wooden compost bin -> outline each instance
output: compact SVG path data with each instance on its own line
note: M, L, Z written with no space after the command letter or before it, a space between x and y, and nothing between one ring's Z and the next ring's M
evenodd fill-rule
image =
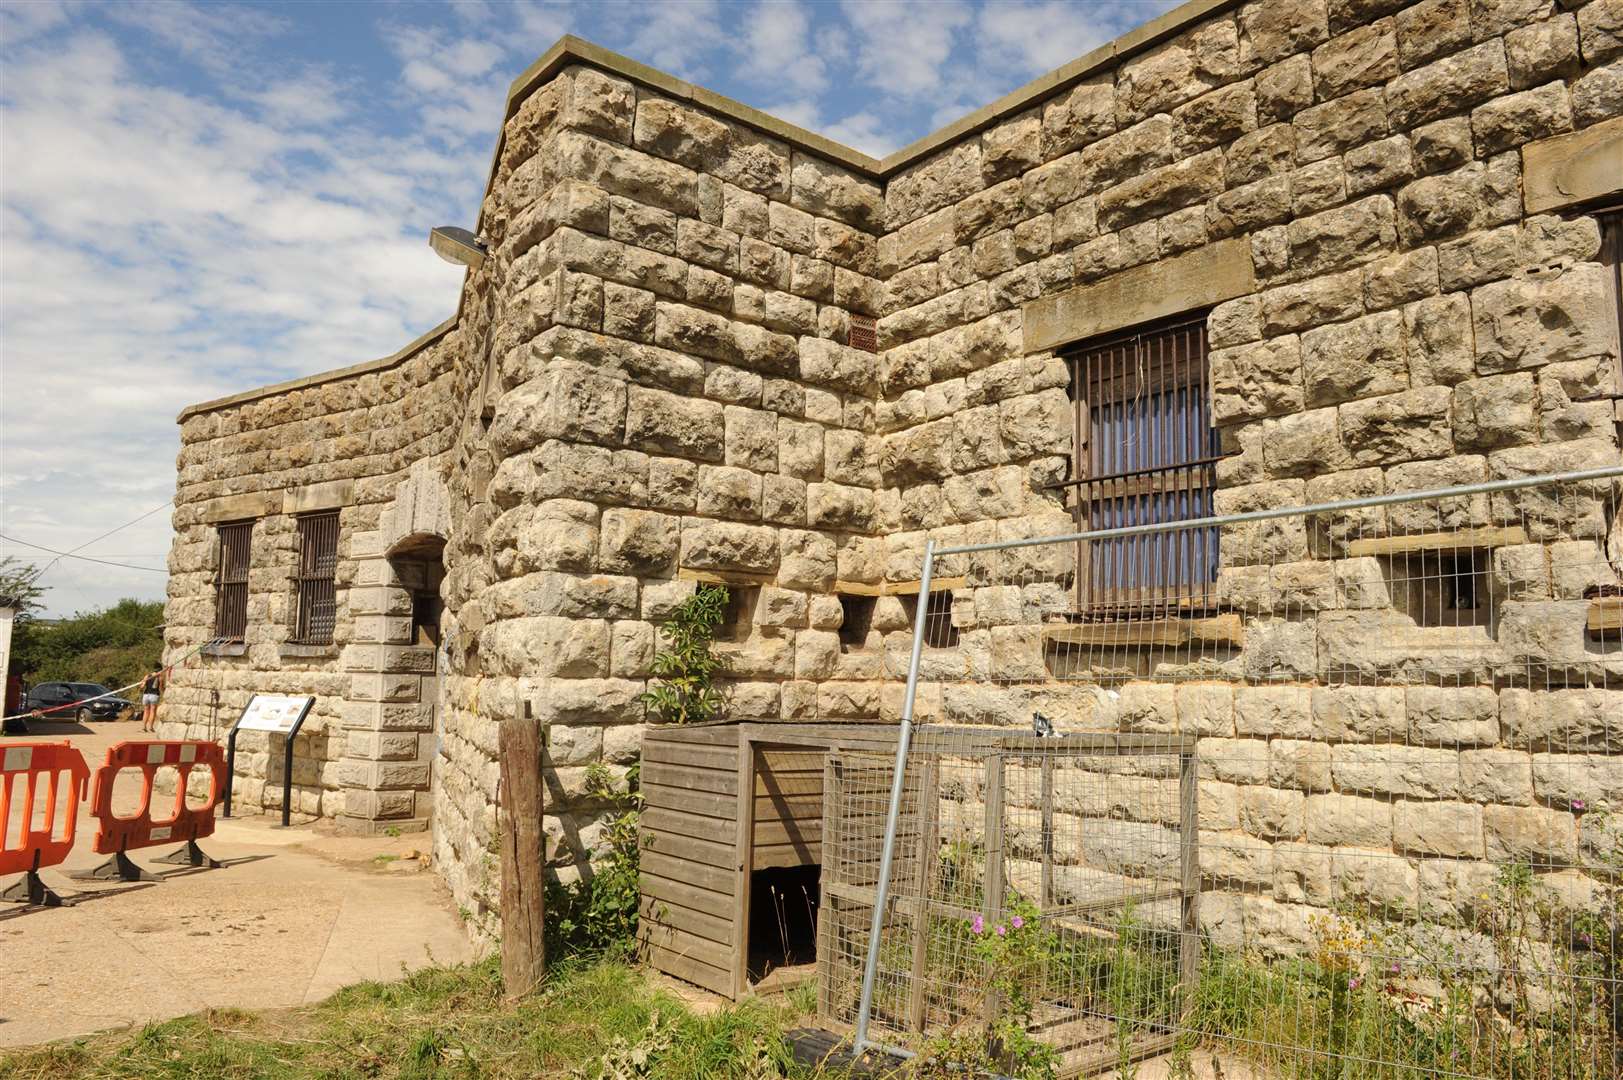
M795 724L738 722L706 725L649 727L643 740L641 778L644 801L640 822L639 939L649 963L656 969L732 999L750 989L751 895L755 872L777 868L820 867L825 757L830 750L895 746L895 726L868 724ZM740 800L739 791L752 792L754 797Z

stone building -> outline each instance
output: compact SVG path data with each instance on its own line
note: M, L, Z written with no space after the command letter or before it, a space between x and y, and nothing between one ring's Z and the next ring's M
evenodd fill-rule
M318 703L294 757L294 809L364 829L432 822L435 860L461 904L481 917L493 906L496 724L529 711L550 724L549 848L564 871L593 848L599 813L583 792L588 765L621 770L637 759L656 624L702 580L733 588L724 643L732 715L791 721L896 719L923 544L1058 534L1076 528L1072 489L1055 486L1104 461L1079 444L1077 355L1103 356L1130 335L1179 334L1192 463L1218 512L1618 463L1619 205L1623 205L1623 0L1196 0L881 161L584 42L566 37L513 83L477 228L488 255L467 274L454 317L391 357L190 407L183 412L166 637L171 659L217 637L232 639L178 670L162 710L166 735L220 733L254 691L315 693ZM1349 815L1322 786L1213 768L1208 827L1260 840L1393 845L1392 823ZM1124 687L1124 713L1175 726L1187 706L1206 736L1323 739L1312 670L1290 686L1208 688ZM1457 779L1390 793L1481 821L1485 801L1536 817L1529 748L1505 738L1504 783L1466 792ZM1616 675L1558 699L1623 752ZM278 806L280 756L244 742L238 804ZM1251 698L1285 726L1240 725ZM1405 731L1403 690L1374 704ZM958 647L942 643L934 670L949 683ZM1474 707L1497 720L1502 705L1491 684ZM1318 813L1360 832L1349 840L1312 821ZM952 617L972 629L972 597Z

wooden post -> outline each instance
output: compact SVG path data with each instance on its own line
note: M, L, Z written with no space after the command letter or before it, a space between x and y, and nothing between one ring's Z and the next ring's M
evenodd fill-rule
M544 940L544 860L542 747L538 722L527 717L499 723L501 804L501 926L502 974L507 997L523 997L540 985L545 973Z
M756 744L739 729L735 848L737 857L733 903L733 999L742 998L748 990L749 928L751 917L751 893L753 878L756 769Z

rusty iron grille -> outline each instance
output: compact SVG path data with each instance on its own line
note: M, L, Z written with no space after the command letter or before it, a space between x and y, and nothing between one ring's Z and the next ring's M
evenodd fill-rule
M244 642L246 633L248 588L253 522L249 521L218 526L220 557L217 577L215 637L232 642Z
M1197 317L1084 346L1069 356L1075 411L1072 500L1078 531L1178 521L1211 515L1219 446L1208 415L1208 367L1204 314ZM1214 607L1218 536L1214 528L1080 542L1078 546L1077 602L1080 613L1098 618L1158 618L1204 611Z
M294 639L301 644L327 644L332 643L336 612L335 577L339 523L338 511L301 516L298 520L299 540L299 561L297 577L297 613Z
M849 347L872 353L878 353L876 321L872 316L852 314L849 321L848 340Z

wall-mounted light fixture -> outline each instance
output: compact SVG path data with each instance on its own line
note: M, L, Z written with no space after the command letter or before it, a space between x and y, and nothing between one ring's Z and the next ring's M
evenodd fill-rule
M453 226L442 226L431 229L429 239L431 248L445 261L477 269L482 263L486 254L486 247L475 234L466 229Z

